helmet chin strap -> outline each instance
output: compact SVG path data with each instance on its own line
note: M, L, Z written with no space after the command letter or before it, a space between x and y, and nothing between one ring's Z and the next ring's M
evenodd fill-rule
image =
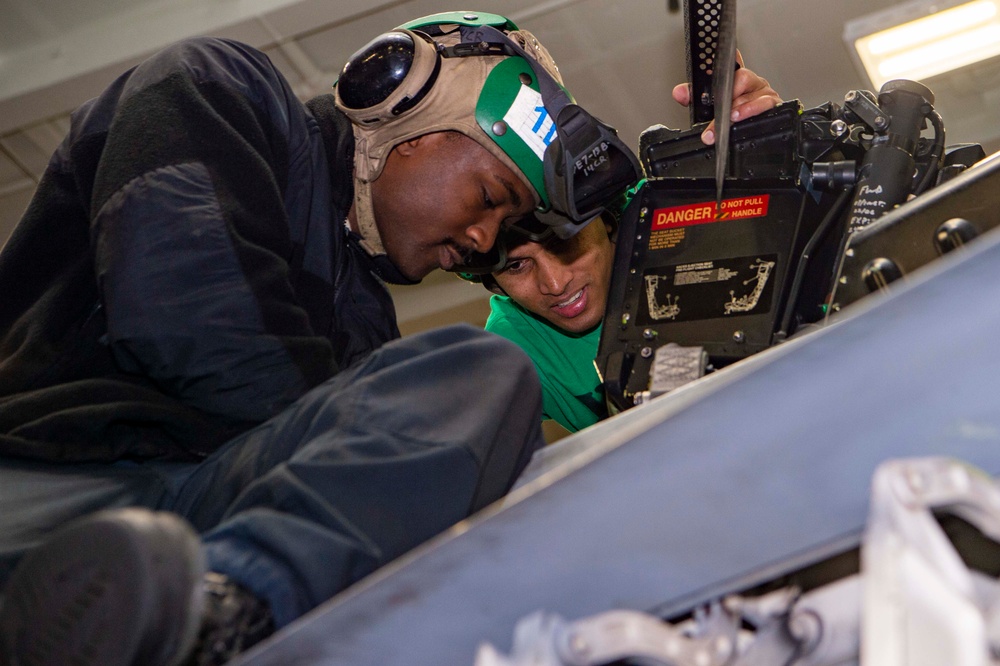
M354 194L354 210L359 234L361 238L360 244L367 253L374 257L386 254L375 220L372 197L371 184L374 179L371 176L371 162L368 158L367 149L367 139L355 124L353 128L355 139Z

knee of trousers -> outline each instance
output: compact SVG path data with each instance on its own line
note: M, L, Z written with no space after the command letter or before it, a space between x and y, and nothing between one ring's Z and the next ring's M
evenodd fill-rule
M469 388L476 396L477 402L498 415L505 414L499 419L506 424L506 431L513 432L523 427L532 428L540 424L542 417L542 394L540 380L534 364L528 355L516 344L498 335L488 333L469 342L470 356L477 360L472 363L475 380L469 383Z

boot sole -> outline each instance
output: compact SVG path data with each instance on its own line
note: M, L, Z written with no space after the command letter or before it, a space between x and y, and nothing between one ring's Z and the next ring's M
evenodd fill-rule
M178 516L139 509L122 509L101 512L72 523L54 533L47 542L24 557L10 578L0 610L0 656L7 655L17 666L39 666L55 664L126 666L133 664L172 666L180 662L194 643L200 621L204 564L197 534Z

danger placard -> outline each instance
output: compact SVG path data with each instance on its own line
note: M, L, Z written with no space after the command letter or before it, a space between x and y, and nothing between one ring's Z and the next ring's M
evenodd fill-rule
M721 205L721 213L716 214L716 201L710 201L658 209L654 211L651 229L656 230L710 223L767 216L769 196L765 194L722 200Z

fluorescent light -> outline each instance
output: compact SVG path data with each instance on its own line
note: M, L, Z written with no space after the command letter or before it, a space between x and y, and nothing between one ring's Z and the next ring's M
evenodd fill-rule
M976 0L940 10L941 2L920 1L905 4L892 10L853 21L845 27L845 39L856 51L856 55L877 90L888 80L897 79L921 80L1000 55L1000 0Z
M873 55L882 55L918 46L988 22L997 15L997 6L992 2L987 0L974 2L947 10L876 33L860 41L867 41L867 47Z

